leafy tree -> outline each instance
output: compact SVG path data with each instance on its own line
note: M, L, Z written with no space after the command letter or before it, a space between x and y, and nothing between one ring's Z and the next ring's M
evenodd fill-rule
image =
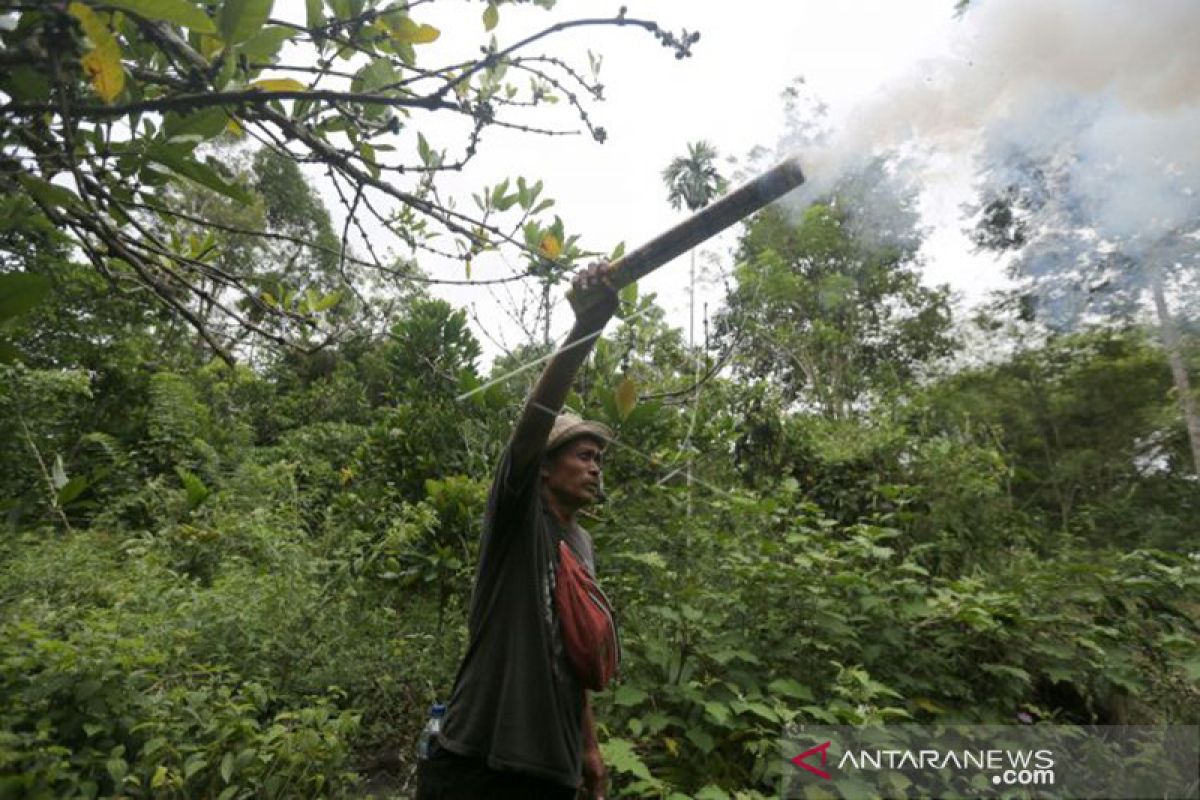
M714 147L706 141L701 140L688 144L688 155L675 157L663 171L662 178L668 190L668 200L674 209L685 207L693 213L706 206L727 187L727 181L718 171L714 163L718 154Z
M207 314L261 337L316 348L304 335L319 326L324 299L292 305L262 291L261 276L231 269L206 237L174 239L160 234L181 212L173 208L169 186L181 182L203 186L250 210L264 200L213 156L204 143L229 135L258 142L284 160L323 168L350 221L341 234L337 257L346 261L352 225L367 248L363 266L387 276L393 266L376 256L358 218L366 214L411 251L436 252L468 263L485 251L508 247L531 260L569 266L570 252L544 215L549 205L526 188L503 182L480 195L474 212L439 191L438 176L470 164L487 129L501 127L537 134L563 133L555 121L536 117L560 98L598 142L606 133L590 119L586 103L603 95L598 75L531 49L560 31L589 27L628 27L647 31L682 58L698 36L668 34L651 21L626 17L556 21L538 33L504 46L491 34L508 2L489 2L477 32L455 31L465 37L486 36L480 57L463 62L432 63L422 48L442 35L404 2L381 0L309 0L303 21L273 17L273 0L223 0L219 3L76 0L70 3L6 5L10 24L0 37L5 73L0 79L0 157L4 195L26 194L76 244L113 288L142 291L192 326L214 352L232 360L233 332L213 329ZM430 142L422 131L429 114L461 122L459 142ZM317 262L328 257L329 232L318 227L294 241L313 251ZM261 228L249 224L227 226L250 236L263 236ZM223 223L200 216L195 224L219 230Z
M1143 330L1100 329L1054 336L1041 347L1028 348L995 365L962 371L931 386L921 408L937 428L961 433L974 428L995 441L1011 468L1007 491L1021 508L1046 521L1042 525L1077 534L1107 545L1177 547L1189 538L1173 521L1181 511L1196 506L1180 477L1187 471L1183 432L1172 429L1167 394L1171 376Z
M1089 141L1085 131L1091 126L1114 123L1080 102L1067 103L1054 112L1064 120L1039 137L1011 136L1004 125L989 138L980 161L979 201L973 236L981 248L1014 254L1009 269L1035 303L1037 315L1052 328L1063 330L1102 320L1120 327L1138 319L1151 308L1170 369L1179 410L1190 444L1194 471L1200 475L1200 406L1191 376L1194 367L1185 357L1200 318L1200 209L1188 180L1196 175L1194 168L1169 163L1174 131L1170 123L1140 127L1144 120L1120 121L1143 149L1154 148L1159 136L1166 155L1148 152L1134 159Z
M743 376L778 380L787 401L800 400L830 418L847 418L872 397L899 387L916 376L922 366L950 352L948 289L923 287L918 270L920 238L911 194L896 194L883 164L877 162L823 201L812 204L795 222L792 212L773 208L754 218L740 241L735 279L726 310L718 320L718 334L727 344L740 343L734 367Z

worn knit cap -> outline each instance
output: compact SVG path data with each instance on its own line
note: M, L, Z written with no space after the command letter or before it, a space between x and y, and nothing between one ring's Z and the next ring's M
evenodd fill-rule
M600 440L606 445L613 440L613 434L610 428L602 423L585 420L578 415L571 413L562 413L556 419L546 445L546 452L551 452L570 441L581 436L591 436Z

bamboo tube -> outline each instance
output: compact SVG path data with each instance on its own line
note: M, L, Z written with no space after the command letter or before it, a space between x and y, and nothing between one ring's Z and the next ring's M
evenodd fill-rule
M781 197L804 182L804 177L798 160L794 157L786 160L731 192L677 225L611 263L607 271L607 277L614 288L619 289L639 279Z

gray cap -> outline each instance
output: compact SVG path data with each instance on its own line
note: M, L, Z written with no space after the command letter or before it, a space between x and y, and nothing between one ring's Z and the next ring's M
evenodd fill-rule
M602 423L585 420L578 415L571 413L561 413L556 419L546 445L546 452L550 452L565 444L569 441L582 436L590 436L600 440L606 445L613 440L613 434L610 428Z

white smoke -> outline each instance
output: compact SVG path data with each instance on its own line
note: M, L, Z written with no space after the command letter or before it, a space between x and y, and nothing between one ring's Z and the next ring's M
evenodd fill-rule
M974 0L963 15L950 57L926 64L892 83L852 113L837 130L815 138L810 129L784 140L781 150L798 153L810 179L805 198L820 196L871 155L889 152L924 153L927 159L957 155L974 159L984 180L996 187L1021 183L1021 172L1051 162L1061 171L1053 187L1063 195L1047 198L1065 218L1088 221L1099 237L1150 246L1163 235L1200 220L1200 0Z

